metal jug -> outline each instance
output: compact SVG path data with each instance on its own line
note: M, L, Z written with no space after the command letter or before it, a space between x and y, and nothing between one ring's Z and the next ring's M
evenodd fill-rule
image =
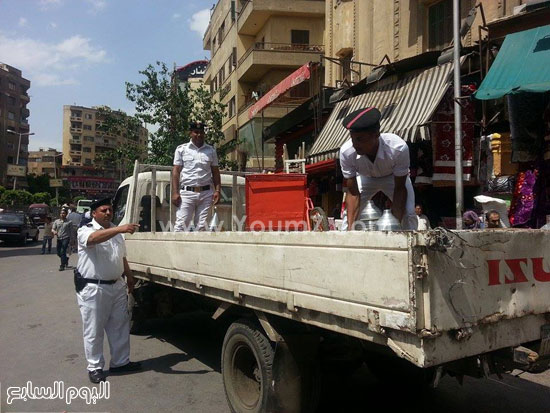
M368 200L366 204L363 208L359 215L359 220L361 223L355 226L358 229L362 229L370 231L375 230L376 223L381 216L381 211L377 208L372 200Z
M219 219L217 213L217 207L214 207L213 210L213 214L209 227L209 231L215 232L220 230L220 226Z
M397 231L402 229L400 223L394 215L392 214L390 209L385 209L381 217L376 223L376 230L381 231Z

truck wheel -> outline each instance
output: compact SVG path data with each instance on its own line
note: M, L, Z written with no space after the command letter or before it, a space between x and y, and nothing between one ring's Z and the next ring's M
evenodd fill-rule
M128 310L130 318L130 333L138 335L143 334L146 328L145 329L146 318L141 307L136 305L136 301L133 294L128 294Z
M247 320L240 320L230 325L225 336L222 349L222 361L221 365L224 387L229 406L233 413L256 412L266 412L271 391L270 388L273 378L272 366L273 368L274 351L270 341L258 326Z

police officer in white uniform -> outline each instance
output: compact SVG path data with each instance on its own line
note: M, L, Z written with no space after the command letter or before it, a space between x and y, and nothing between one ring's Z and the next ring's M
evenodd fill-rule
M347 208L348 228L352 228L361 207L378 192L381 191L392 200L392 213L401 223L403 229L412 230L417 228L417 219L415 214L414 191L409 175L409 167L410 163L409 150L406 142L396 135L389 133L380 133L380 122L381 114L376 108L370 107L357 110L349 114L343 121L343 126L350 131L351 139L342 145L340 152L340 162L343 176L347 181L348 193L346 201ZM357 180L360 176L361 188L359 189Z
M134 281L126 259L126 251L123 233L134 233L139 226L135 224L116 226L111 223L113 212L110 198L92 203L91 207L92 221L78 230L78 263L75 272L75 285L78 303L82 317L85 354L88 363L87 367L90 381L94 383L105 381L103 347L105 330L109 342L111 357L109 374L140 370L140 364L129 360L130 347L129 338L129 317L127 305L127 288L129 293L133 292ZM123 273L126 277L126 283L122 278Z
M199 122L192 122L190 126L190 141L177 147L175 151L172 174L172 202L177 208L174 232L188 231L192 229L196 231L205 230L208 213L211 205L219 202L221 181L216 150L212 146L205 143L204 125Z

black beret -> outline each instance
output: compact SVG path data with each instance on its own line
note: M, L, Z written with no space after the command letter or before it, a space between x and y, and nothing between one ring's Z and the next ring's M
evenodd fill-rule
M93 211L97 209L99 207L105 205L111 205L112 207L112 199L110 198L103 198L105 199L97 200L91 203L90 207L91 211Z
M200 122L190 122L189 125L189 129L192 130L204 130L205 128L205 127L204 123Z
M343 120L342 125L347 129L351 131L359 131L371 128L379 123L381 118L381 114L379 110L373 107L359 109L347 115Z

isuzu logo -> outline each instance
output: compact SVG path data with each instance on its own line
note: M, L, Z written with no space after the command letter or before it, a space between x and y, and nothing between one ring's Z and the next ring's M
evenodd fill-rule
M542 257L540 258L526 258L499 260L487 260L489 272L489 286L505 284L510 284L527 282L531 280L542 282L550 282L550 271L546 271L543 265L544 261Z

